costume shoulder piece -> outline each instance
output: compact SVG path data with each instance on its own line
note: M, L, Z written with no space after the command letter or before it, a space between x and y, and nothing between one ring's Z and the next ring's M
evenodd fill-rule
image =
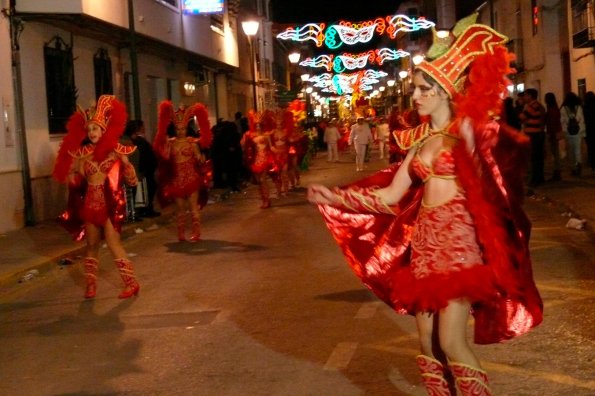
M428 123L423 123L415 127L402 131L394 131L393 134L398 145L402 150L408 150L414 146L430 134L430 129Z
M128 155L132 153L136 150L136 146L128 145L123 145L119 143L118 143L115 149L115 152L119 154L121 154Z
M69 154L74 158L79 159L87 156L93 153L94 151L94 146L89 144L81 147L76 150L72 151L69 151Z

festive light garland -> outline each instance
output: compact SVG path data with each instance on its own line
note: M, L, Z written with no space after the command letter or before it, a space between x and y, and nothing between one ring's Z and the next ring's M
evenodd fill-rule
M435 23L423 18L416 19L401 14L355 23L341 20L338 24L330 25L325 31L326 23L309 23L300 27L289 28L275 36L281 40L288 40L302 42L310 40L314 42L318 48L324 44L331 49L336 49L344 44L351 45L366 43L371 40L376 32L380 35L388 33L391 39L395 39L399 32L412 32L433 27Z
M321 88L322 92L329 92L341 95L349 93L364 91L372 89L372 85L378 83L379 79L388 75L386 72L372 69L367 69L352 73L342 73L338 74L324 73L315 76L311 76L308 80L314 87Z
M344 53L338 56L325 54L312 58L307 58L298 64L301 66L316 68L325 68L329 71L340 73L346 70L352 70L365 68L370 63L381 65L387 61L395 60L412 55L408 52L403 50L395 50L387 48L380 48L382 49L372 50L362 53L356 54Z

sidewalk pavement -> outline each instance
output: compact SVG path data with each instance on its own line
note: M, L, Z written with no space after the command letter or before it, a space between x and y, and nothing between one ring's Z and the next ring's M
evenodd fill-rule
M34 277L44 273L56 266L69 265L85 254L85 241L77 242L72 240L71 236L55 220L48 220L36 225L5 233L0 235L0 296L2 291L18 283L29 273ZM170 221L174 211L173 206L161 211L161 216L150 218L141 218L138 222L123 223L121 235L123 240L138 233L149 231L154 228L166 226ZM210 190L209 204L225 198L226 191L221 190Z
M47 221L37 225L6 233L0 235L0 294L4 288L12 287L22 279L28 272L33 271L33 276L47 272L54 266L70 264L84 254L85 242L74 242L66 231L54 221ZM554 216L559 216L563 214L569 218L586 219L585 232L593 233L593 227L595 223L595 172L588 171L582 178L568 177L562 181L546 183L535 189L535 194L527 199L526 205L532 205L539 201L544 201L555 208ZM160 227L169 223L173 208L162 212L161 216L132 223L125 223L122 230L122 239L151 228L156 225ZM211 192L212 200L217 201L225 193L220 190ZM565 218L561 223L566 224Z

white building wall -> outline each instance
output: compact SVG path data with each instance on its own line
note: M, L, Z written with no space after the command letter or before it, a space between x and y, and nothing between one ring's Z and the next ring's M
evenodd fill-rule
M572 30L569 35L569 48L571 79L571 89L574 93L579 94L578 86L578 82L580 79L584 79L586 83L586 92L591 91L595 91L595 48L573 48L572 37ZM572 26L572 11L570 7L570 1L568 1L566 5L568 12L568 22L569 26ZM595 22L595 16L593 18L592 22Z
M0 233L19 228L24 225L24 198L22 186L22 179L19 149L19 141L16 135L14 104L14 96L12 78L10 34L10 26L7 18L1 17L0 22L0 81L4 82L0 86L0 197L2 197L2 203L0 211Z

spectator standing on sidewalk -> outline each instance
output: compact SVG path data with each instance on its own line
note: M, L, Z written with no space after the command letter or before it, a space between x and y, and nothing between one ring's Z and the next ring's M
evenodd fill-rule
M503 111L501 115L502 120L508 125L513 128L520 132L522 127L519 117L519 113L514 105L514 100L510 97L506 97L503 102Z
M140 214L136 207L136 196L138 185L131 186L129 185L124 185L126 200L126 222L135 222L142 221ZM140 158L138 150L134 150L128 157L129 161L133 166L139 182L141 178L139 170L139 164ZM120 139L120 143L125 146L136 147L129 134L126 127Z
M491 395L487 375L467 341L467 325L470 313L475 317L475 342L481 344L501 342L527 332L541 322L543 305L532 276L528 245L531 226L522 209L523 190L515 191L504 176L519 178L525 163L515 154L525 149L526 138L498 124L494 117L502 109L501 98L506 91L511 57L504 46L508 39L487 26L476 24L466 18L467 27L455 26L456 40L449 48L444 45L432 46L427 53L434 55L418 64L413 74L413 100L420 115L428 117L419 126L405 131L397 137L398 144L408 151L404 161L349 185L330 189L321 185L308 186L308 200L316 204L354 272L368 288L397 312L415 316L421 352L416 358L428 395L451 395L453 377L461 396ZM503 172L504 166L517 172Z
M351 128L351 132L349 138L349 145L353 145L355 149L356 157L356 171L363 171L365 158L367 151L367 145L373 141L371 130L369 126L365 121L363 117L358 117L356 123Z
M560 156L559 143L562 137L561 132L562 132L561 117L560 110L554 93L550 92L545 94L546 114L546 130L548 145L552 158L552 177L549 181L557 181L561 180L561 160Z
M155 177L155 173L157 169L157 157L151 144L147 140L145 136L145 128L143 120L132 120L128 122L125 133L129 135L132 141L137 148L139 154L138 173L139 180L144 180L146 184L146 205L144 209L140 214L144 217L156 217L162 214L154 210L154 200L157 190L157 185Z
M327 162L338 162L339 158L338 149L338 141L341 137L341 136L337 127L336 119L331 119L327 125L324 132L324 141L327 146Z
M585 96L584 101L583 114L585 119L586 137L586 141L588 153L588 159L589 165L592 171L595 172L595 93L592 91L588 91Z
M574 176L581 176L582 170L582 161L581 144L586 135L585 121L582 107L580 104L580 98L572 92L568 92L562 104L561 115L562 130L564 131L567 143L567 151L572 168L570 173Z
M379 147L380 156L379 157L381 160L388 156L388 143L390 133L388 121L387 121L386 117L382 117L376 127L376 134Z
M124 299L138 294L140 287L136 280L132 264L121 242L120 235L122 222L125 215L124 191L121 184L133 186L138 183L134 168L127 158L136 148L122 145L118 141L124 131L127 116L125 105L110 95L101 95L94 108L84 111L80 108L70 117L66 126L67 132L60 147L52 176L60 182L69 184L68 208L59 218L59 222L78 240L86 239L86 256L84 260L86 283L85 298L95 298L97 289L98 261L100 244L103 236L114 259L126 288L117 297Z
M525 90L524 101L525 105L520 117L523 127L523 131L530 139L530 145L531 149L530 158L530 165L528 183L530 187L534 187L538 186L544 182L544 161L545 139L545 118L546 112L545 108L537 99L538 95L538 91L533 88Z

